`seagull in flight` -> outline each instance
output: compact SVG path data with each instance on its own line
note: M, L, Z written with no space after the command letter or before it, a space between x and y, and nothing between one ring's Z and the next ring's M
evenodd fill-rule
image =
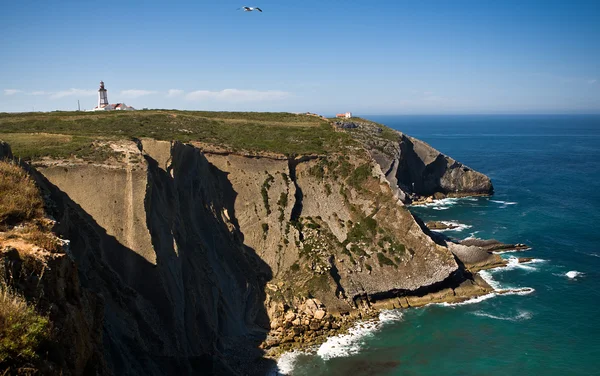
M251 7L245 6L241 8L238 8L238 10L243 9L245 13L246 12L250 12L255 10L261 12L263 11L260 8L256 7Z

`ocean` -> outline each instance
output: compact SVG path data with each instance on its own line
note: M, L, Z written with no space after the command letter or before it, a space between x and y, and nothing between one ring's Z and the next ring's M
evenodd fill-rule
M491 178L496 191L492 198L445 199L425 207L411 207L412 211L424 220L452 221L460 224L459 228L445 233L460 239L470 237L497 239L509 243L526 243L532 249L518 253L506 253L501 256L513 260L509 267L484 272L486 278L497 288L528 287L534 290L530 293L484 297L458 305L432 305L416 309L382 312L381 321L359 324L346 335L331 338L312 354L287 353L278 362L281 373L297 375L600 375L600 202L600 116L509 116L364 116L424 141L444 153ZM526 265L514 262L516 256L535 257L535 262Z

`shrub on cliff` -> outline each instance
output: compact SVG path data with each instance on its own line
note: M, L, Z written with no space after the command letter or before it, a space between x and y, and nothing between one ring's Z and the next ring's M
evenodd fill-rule
M19 167L10 163L0 161L0 228L7 225L29 220L43 215L43 202L40 193L31 178Z
M50 325L48 319L36 313L34 309L20 296L10 291L5 287L0 285L0 369L10 369L12 367L18 367L35 361L39 358L37 351L42 343L49 338L50 332Z

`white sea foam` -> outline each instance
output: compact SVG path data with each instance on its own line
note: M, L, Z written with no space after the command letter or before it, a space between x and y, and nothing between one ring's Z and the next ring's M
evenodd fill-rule
M494 251L491 253L497 254L501 254L512 253L519 252L528 251L532 249L530 246L529 248L521 249L515 249L499 251Z
M518 202L513 202L497 200L490 200L490 202L493 202L501 205L500 208L505 208L509 206L510 205L516 205L517 203Z
M385 322L402 321L403 319L403 315L401 311L399 310L382 310L379 315L379 318L380 322L385 323Z
M431 209L436 210L446 210L450 209L450 207L444 206L435 206Z
M504 290L500 290L501 294L504 295L521 295L519 296L526 295L530 294L536 291L535 290L535 289L530 287L526 287L522 288Z
M472 227L473 226L464 224L454 221L439 221L442 223L448 226L452 226L455 228L441 229L434 229L433 231L443 232L448 231L454 231L459 232Z
M286 375L291 374L294 368L296 360L297 360L298 356L304 354L304 353L296 350L296 351L287 352L281 355L277 361L276 369L272 370L268 375L271 376L275 376Z
M465 305L478 303L483 301L494 297L498 295L496 294L498 293L493 292L473 298L469 299L465 301L454 303L449 303L445 302L441 303L434 303L441 306L443 306L447 307Z
M587 255L590 255L588 256L599 257L600 259L600 255L597 253L592 253Z
M517 204L517 202L513 202L497 200L491 200L489 201L501 204L509 205L513 205Z
M475 231L471 233L470 232L469 236L464 239L464 240L471 239L477 239L481 240L481 239L476 237L475 235L478 233L479 233L479 231Z
M576 278L584 276L584 273L577 271L570 271L566 273L565 276L571 279L576 279Z
M531 265L532 264L542 263L547 261L548 260L540 259L533 259L525 263L520 263L518 258L514 256L510 256L508 259L508 263L506 267L501 269L498 269L498 271L506 270L521 269L529 271L534 271L538 269L536 267Z
M335 336L329 338L318 348L317 353L322 359L327 360L332 358L349 356L358 353L364 344L365 339L371 336L385 324L392 322L402 321L403 315L400 310L382 310L379 315L379 321L374 320L356 323L353 327L348 330L348 333Z
M484 270L479 272L479 274L484 280L486 282L495 290L497 290L501 289L500 284L499 282L493 279L492 273L488 270Z
M359 322L349 329L347 334L342 334L328 338L317 350L317 355L326 360L333 358L350 356L358 353L362 347L366 338L372 336L374 332L378 329L379 323L375 321L368 321L366 322Z
M433 207L446 206L451 206L457 203L458 202L458 198L446 198L442 199L433 200L430 202L422 203L414 205L417 206L424 206L428 207L435 206Z
M472 314L477 316L486 317L498 320L511 321L522 321L527 320L532 318L532 313L528 311L519 311L518 315L512 316L499 316L490 314L483 311L474 311L476 312L472 312Z

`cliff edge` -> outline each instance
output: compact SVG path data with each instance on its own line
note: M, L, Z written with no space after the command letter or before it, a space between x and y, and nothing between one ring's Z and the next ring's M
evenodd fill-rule
M377 162L399 198L406 203L428 197L443 198L493 194L493 185L488 177L443 154L424 142L416 139L398 131L392 130L382 125L362 119L338 123L337 126L352 134L357 139L364 144L373 158Z

